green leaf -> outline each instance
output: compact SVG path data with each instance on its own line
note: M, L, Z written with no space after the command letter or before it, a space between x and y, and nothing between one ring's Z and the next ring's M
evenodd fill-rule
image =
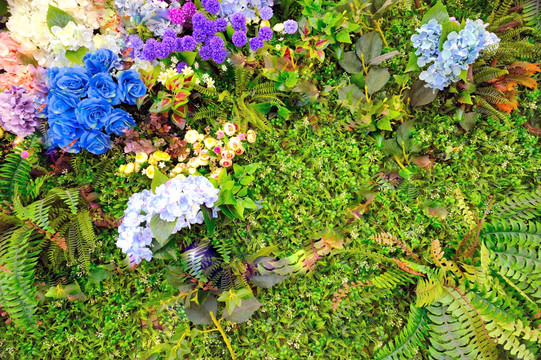
M356 54L359 59L364 58L365 65L368 65L372 60L380 55L382 51L383 46L383 42L380 36L377 32L373 31L363 35L357 40L356 45Z
M410 76L408 75L393 75L393 77L395 80L395 81L400 87L407 83L407 82L410 78Z
M421 69L417 64L418 57L415 53L411 53L405 70L406 74L407 72L416 71L420 69Z
M154 176L151 184L151 188L154 193L155 193L155 189L159 186L164 184L168 181L170 180L167 176L162 173L155 167L154 168Z
M205 300L201 306L193 302L191 302L189 307L185 307L185 313L188 318L192 322L197 325L208 325L212 324L212 319L210 315L211 310L215 315L217 311L217 303L215 295L209 295Z
M390 76L389 71L385 68L371 68L368 73L366 77L366 85L368 93L371 95L378 91L382 89L389 80Z
M185 52L178 53L178 57L183 61L187 63L190 66L192 66L195 61L197 54L197 52L183 51Z
M101 282L106 279L111 275L111 271L109 270L105 267L101 265L89 272L88 277L88 284L93 284L97 285Z
M364 89L365 85L364 73L361 71L356 74L351 76L351 83L355 85L360 89Z
M225 303L228 312L229 312L230 315L236 307L240 305L242 301L240 296L239 295L235 290L231 289L228 291L224 291L217 300Z
M467 91L463 91L458 99L458 101L462 103L467 104L473 105L473 100L472 102L471 94Z
M49 5L46 18L47 25L50 31L53 26L58 26L61 28L63 28L71 21L76 24L75 19L71 15L56 7L51 5Z
M248 262L252 262L256 260L258 258L267 256L271 254L275 251L278 246L279 245L272 245L260 249L254 254L248 257Z
M72 63L80 65L83 65L83 59L86 54L89 50L85 47L82 47L75 51L69 50L66 51L66 58L72 62Z
M285 107L283 106L279 106L277 111L278 115L286 120L288 120L291 114L291 111Z
M241 323L246 321L263 305L257 300L258 299L254 297L241 302L240 306L236 307L232 312L229 312L229 308L227 311L224 309L223 317L228 320L237 323Z
M217 220L217 218L213 217L212 214L212 209L208 208L207 206L203 205L201 209L202 209L202 211L209 236L212 236L214 232Z
M342 68L347 72L351 74L355 74L363 71L362 65L361 62L355 53L355 52L351 51L349 52L345 52L344 55L343 60L339 60L339 63Z
M2 17L8 14L7 3L7 1L5 0L0 0L0 17Z
M447 19L447 20L440 23L442 26L442 32L440 36L439 45L439 50L441 51L443 47L443 45L447 39L447 37L450 33L454 31L458 33L460 30L460 25L454 22Z
M253 176L246 176L242 178L241 177L240 184L242 185L246 185L244 186L251 184L255 179L255 177Z
M151 219L150 224L150 228L153 235L158 243L163 247L167 242L175 227L177 220L173 221L174 222L165 221L161 219L159 214L154 214Z
M378 129L383 130L392 131L392 129L390 121L388 118L384 118L377 121L377 127Z
M419 80L412 84L410 95L410 102L413 107L417 107L427 105L435 100L438 94L439 90L425 87L426 82Z
M468 82L467 78L468 74L468 69L465 69L464 71L463 69L459 75L459 78L465 82L467 83Z
M253 210L257 209L257 205L255 203L251 198L247 197L241 200L240 199L240 203L245 209L249 209Z
M264 275L256 275L251 277L250 280L253 284L259 287L266 288L270 288L275 285L287 278L286 277L282 275L276 274L266 274Z
M431 19L436 19L441 25L444 21L449 20L449 16L446 8L439 0L433 7L429 9L423 17L423 18L421 23L424 24L428 23Z
M337 34L336 38L339 42L352 44L351 39L349 33L349 31L344 29Z

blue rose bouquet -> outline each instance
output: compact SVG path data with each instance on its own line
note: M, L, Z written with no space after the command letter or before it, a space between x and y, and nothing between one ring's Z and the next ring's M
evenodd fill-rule
M114 76L113 72L119 64L118 56L109 49L100 49L94 53L86 55L83 60L85 66L50 68L48 72L49 92L47 99L47 111L49 128L48 133L48 141L50 146L57 147L69 152L78 152L83 149L97 155L105 153L112 146L111 135L122 135L124 131L135 126L135 121L129 113L122 109L113 107L122 104L135 105L137 99L146 94L146 87L137 71L133 70L121 71Z

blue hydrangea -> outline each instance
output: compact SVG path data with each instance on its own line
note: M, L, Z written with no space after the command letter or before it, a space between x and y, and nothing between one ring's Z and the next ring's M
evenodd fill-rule
M288 34L294 34L298 29L298 23L294 20L286 20L284 23L284 31Z
M268 6L266 6L260 9L259 16L260 14L261 19L265 20L269 20L272 18L273 14L273 9Z
M431 19L428 23L421 26L421 28L416 29L417 34L412 35L411 40L416 51L415 54L418 55L417 65L421 67L433 62L437 58L439 42L442 30L442 26L435 19Z
M479 55L481 51L491 46L497 46L500 40L496 35L485 30L487 25L480 20L473 21L468 19L463 29L458 32L454 31L449 33L442 46L441 52L438 47L440 41L441 31L441 26L433 19L417 30L418 34L413 35L411 39L419 57L417 63L420 67L432 63L429 67L420 74L420 79L426 82L428 87L441 90L453 83L459 81L461 72L468 69L469 65L475 61Z
M178 177L171 180L155 189L155 193L147 190L132 195L129 199L122 223L118 228L119 236L116 245L129 256L130 261L138 264L144 259L148 261L152 259L151 243L154 237L150 228L150 222L153 216L157 214L161 220L171 222L176 221L173 234L194 224L203 224L204 218L201 209L203 205L213 210L213 217L217 217L218 209L213 207L219 196L219 190L214 187L207 178L200 176L189 176L188 178L182 179Z
M231 17L236 13L240 13L250 20L254 20L257 15L259 10L259 15L262 19L261 10L267 7L271 7L275 4L273 0L222 0L221 5L220 16L229 18L231 21Z

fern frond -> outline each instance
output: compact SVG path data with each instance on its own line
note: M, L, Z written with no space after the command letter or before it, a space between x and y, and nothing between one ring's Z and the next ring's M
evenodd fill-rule
M541 215L541 189L534 192L507 197L504 201L496 205L493 210L494 217L497 219L513 217L524 220L529 220Z
M428 325L426 313L424 309L411 306L407 324L402 330L400 334L390 343L381 348L375 355L375 359L380 360L392 360L411 359L416 354L417 350L423 343L427 334Z
M198 84L192 83L194 90L204 95L212 98L213 97L217 97L218 95L217 91L215 88L209 87L204 87Z
M391 289L396 287L402 284L410 283L413 281L411 275L405 272L398 269L391 269L381 274L374 277L369 280L369 284L376 287L381 288Z
M480 97L475 96L475 100L478 104L478 106L474 109L478 112L495 118L503 121L507 121L508 119L508 115L504 112L500 111L495 108L481 97Z
M540 30L541 30L541 0L525 0L523 4L523 16L525 21L529 26L533 26Z
M443 272L438 272L438 273L425 279L421 278L418 282L416 290L417 297L416 300L416 307L423 307L434 303L438 301L443 291Z
M11 203L15 193L16 189L23 194L26 194L26 190L30 179L31 163L26 159L21 157L21 148L17 147L4 158L3 164L0 167L0 203L5 202L5 201Z
M504 69L500 69L493 67L483 67L482 69L475 73L474 74L474 80L476 84L478 84L489 81L490 80L498 78L509 73L508 71Z
M481 87L483 88L479 88L475 91L476 95L480 96L483 98L488 102L492 104L509 104L511 103L506 97L504 93L491 87Z

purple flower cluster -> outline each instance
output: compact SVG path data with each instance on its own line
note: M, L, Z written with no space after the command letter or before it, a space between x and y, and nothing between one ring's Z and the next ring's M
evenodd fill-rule
M172 22L184 26L189 26L191 22L192 17L197 11L196 6L191 2L186 2L182 8L169 8L169 16Z
M23 87L12 86L11 89L0 93L0 125L6 130L15 134L20 137L24 137L33 133L38 127L40 122L36 115L35 105L35 97L27 92Z

